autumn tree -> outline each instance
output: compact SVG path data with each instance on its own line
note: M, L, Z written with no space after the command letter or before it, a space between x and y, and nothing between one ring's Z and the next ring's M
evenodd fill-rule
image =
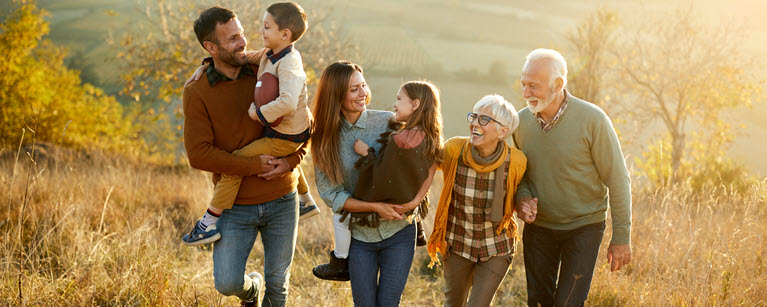
M614 53L620 78L618 83L621 92L627 94L626 100L632 105L632 115L637 119L660 120L670 140L665 146L670 152L670 182L677 182L686 175L683 165L689 161L690 151L700 147L700 152L712 155L724 155L725 146L733 139L733 126L725 120L725 113L735 108L751 107L753 101L762 90L762 83L756 76L752 59L744 53L742 43L745 32L735 26L708 25L691 10L678 10L665 14L660 14L644 20L637 26L629 28L621 35Z
M565 35L573 56L569 61L570 71L570 76L568 80L568 90L578 97L604 108L606 99L609 95L602 88L607 77L610 73L610 63L614 61L610 53L615 46L616 36L620 23L617 12L605 8L600 8L586 19L573 30Z
M684 178L702 174L713 174L712 165L723 165L726 155L725 151L733 141L736 127L728 122L726 114L736 108L751 107L753 101L762 92L762 81L756 77L753 60L743 52L744 31L732 25L707 25L691 9L671 11L623 24L619 23L617 13L601 9L585 20L568 38L574 50L576 67L574 80L575 92L582 97L591 96L591 101L602 102L607 109L620 109L620 118L631 119L650 134L653 123L659 122L664 133L649 145L639 166L644 169L651 180L660 185L677 182Z
M123 94L135 102L139 102L151 106L158 106L157 102L161 101L168 102L180 96L183 89L183 83L201 62L202 58L208 55L198 42L192 27L194 21L201 11L211 6L210 1L194 1L172 0L159 1L137 0L137 6L143 8L142 13L143 20L138 20L136 29L122 36L119 41L112 43L120 47L116 57L125 63L123 77L125 83ZM297 44L297 48L301 50L304 64L310 83L314 82L320 71L334 61L346 58L352 59L357 56L357 48L348 41L339 37L340 29L333 20L332 6L322 2L323 8L305 8L309 23L308 30ZM262 48L259 33L262 18L266 8L265 1L221 1L218 5L232 10L237 13L248 41L248 50L256 50Z
M0 26L0 47L3 51L4 56L0 63L0 108L0 143L1 147L18 146L24 130L28 132L25 143L34 139L38 141L48 141L58 144L74 146L94 147L127 151L141 149L141 142L131 128L130 121L125 116L125 111L115 98L104 94L102 90L89 84L82 84L78 71L66 69L63 60L67 52L44 38L50 29L45 17L48 13L36 7L35 1L12 1L12 9Z

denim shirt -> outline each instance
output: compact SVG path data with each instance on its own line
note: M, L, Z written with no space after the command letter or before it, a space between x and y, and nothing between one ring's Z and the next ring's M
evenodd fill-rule
M394 113L386 111L367 110L362 113L357 122L353 125L342 119L342 123L339 140L341 164L343 168L343 183L334 185L330 181L326 175L318 169L315 169L316 184L319 193L324 202L337 214L341 211L347 199L351 197L360 174L353 164L361 157L353 149L354 142L359 139L378 152L383 144L376 142L382 132L388 131L388 122ZM378 228L371 228L352 224L351 232L354 239L365 242L378 242L390 237L408 225L407 220L398 220L386 221L382 220Z

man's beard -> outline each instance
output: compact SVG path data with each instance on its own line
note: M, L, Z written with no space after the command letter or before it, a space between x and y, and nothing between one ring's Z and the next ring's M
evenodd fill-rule
M228 65L234 67L239 67L245 65L247 62L247 58L244 56L239 56L234 52L236 51L227 51L227 53L221 57L221 60ZM241 49L244 51L245 49L246 48Z
M526 103L527 103L529 110L535 114L537 114L541 112L553 101L555 97L554 93L548 93L550 94L545 97L544 96L545 102L544 100L533 97L532 99L526 99ZM531 104L530 100L538 100L537 105L535 105L535 106Z

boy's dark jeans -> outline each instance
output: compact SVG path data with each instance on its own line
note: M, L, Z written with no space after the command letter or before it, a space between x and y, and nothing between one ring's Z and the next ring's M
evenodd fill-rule
M525 225L523 233L524 259L526 274L529 306L574 306L583 306L588 295L598 253L605 229L605 221L588 225L572 230L554 230L530 224Z

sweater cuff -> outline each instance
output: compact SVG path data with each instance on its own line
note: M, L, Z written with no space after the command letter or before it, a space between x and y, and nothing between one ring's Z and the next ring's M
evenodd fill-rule
M616 245L630 245L631 241L630 236L630 231L631 230L620 227L616 228L617 227L613 227L613 231L612 238L610 243Z
M300 158L294 155L289 155L284 157L288 163L290 167L290 171L292 171L300 164L301 160Z
M371 147L368 150L368 154L365 156L360 156L360 158L355 162L354 167L358 169L369 163L375 161L377 157L376 156L375 149Z
M256 113L259 119L259 120L264 127L266 127L270 126L271 123L268 122L262 113L259 106L259 108L257 108Z
M252 171L251 176L255 176L264 173L263 169L262 168L260 156L257 156L253 159L249 159L253 162L252 165Z
M533 198L534 196L527 190L522 190L520 189L516 191L515 196L515 203L519 202L522 198L527 197Z

